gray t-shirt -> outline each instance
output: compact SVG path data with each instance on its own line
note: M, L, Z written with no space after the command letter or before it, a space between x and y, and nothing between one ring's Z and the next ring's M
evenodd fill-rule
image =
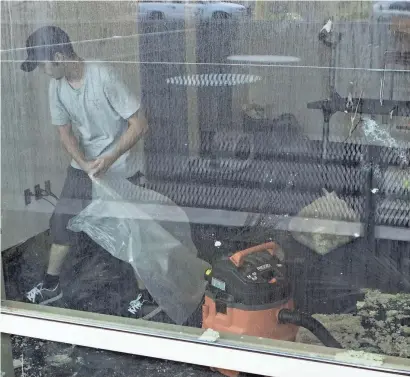
M79 146L88 161L111 153L114 149L116 144L128 127L128 119L139 110L140 105L137 99L121 81L110 66L96 63L85 63L84 82L81 88L77 89L72 88L65 78L58 80L52 79L49 88L50 111L53 125L60 126L71 123L74 134L78 138ZM118 159L112 166L109 171L125 177L131 177L138 171L144 172L143 140L140 140L136 145ZM80 169L79 165L73 160L71 164L74 168Z

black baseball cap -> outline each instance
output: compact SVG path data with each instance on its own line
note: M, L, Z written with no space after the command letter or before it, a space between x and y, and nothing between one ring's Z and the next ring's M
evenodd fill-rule
M31 72L37 67L39 62L46 61L53 61L56 53L59 52L68 55L72 55L74 52L69 36L65 31L58 27L54 26L46 26L38 29L29 36L26 42L27 60L21 65L21 69L26 72Z

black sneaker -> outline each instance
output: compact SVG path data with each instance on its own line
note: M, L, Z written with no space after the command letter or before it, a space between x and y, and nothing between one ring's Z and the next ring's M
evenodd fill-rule
M47 305L56 301L63 297L63 293L60 287L60 284L58 283L55 288L51 289L45 288L43 283L40 283L37 285L26 294L25 299L29 302L35 304L43 305Z
M147 320L151 319L162 311L160 307L156 303L149 294L145 294L145 292L139 294L136 299L130 302L127 310L129 314L133 317L142 319Z

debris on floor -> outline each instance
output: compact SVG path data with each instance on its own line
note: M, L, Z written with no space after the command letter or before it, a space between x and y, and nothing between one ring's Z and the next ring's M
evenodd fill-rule
M11 336L13 352L15 377L133 377L166 377L170 376L191 377L217 377L218 374L205 367L143 357L84 347L74 346L55 342L51 342L17 336Z
M361 323L365 330L365 339L367 339L368 343L378 348L382 354L410 358L410 294L401 293L397 294L387 294L372 290L367 290L364 302L358 302L358 315L361 319Z
M357 351L362 351L392 356L405 357L410 358L410 294L387 294L374 290L367 290L364 301L357 303L357 314L327 315L314 315L315 318L320 321L341 344L345 349ZM306 329L300 329L297 337L297 341L308 344L321 345L320 341Z

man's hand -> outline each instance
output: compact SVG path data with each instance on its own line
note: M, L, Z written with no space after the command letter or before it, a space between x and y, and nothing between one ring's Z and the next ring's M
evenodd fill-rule
M82 170L88 174L90 174L94 172L98 165L98 160L93 160L95 161L84 161L79 164Z
M93 162L93 167L91 172L90 173L94 176L98 178L99 178L104 175L107 171L113 164L116 160L117 158L112 155L108 155L110 156L101 157L97 159Z

